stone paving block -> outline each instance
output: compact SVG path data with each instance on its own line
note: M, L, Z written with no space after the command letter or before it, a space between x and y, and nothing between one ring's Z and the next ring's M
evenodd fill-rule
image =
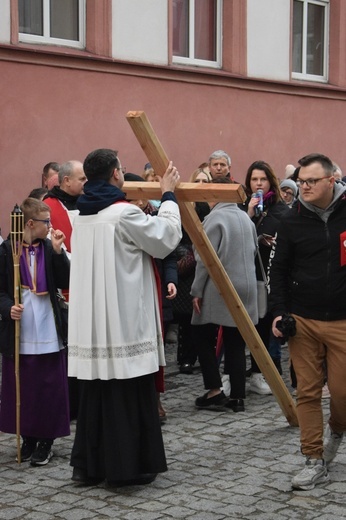
M127 512L123 515L121 517L122 520L160 520L165 517L169 518L173 518L170 516L165 515L163 517L161 512L154 513L150 512L137 511L133 511L131 512Z
M5 506L0 509L0 518L7 520L17 519L22 518L25 513L25 509L18 507L9 507Z
M198 513L190 517L189 516L189 520L231 520L232 517L226 516L222 514L210 512L203 511L199 511Z
M58 516L45 513L38 512L34 510L31 511L27 513L26 513L23 519L28 520L50 520L59 518Z
M88 510L83 508L73 507L60 513L58 518L60 518L64 520L87 520L91 518L96 519L94 518L98 518L95 514L97 515L97 511L93 510Z
M342 516L331 514L327 513L329 514L325 514L319 515L318 517L314 517L317 519L315 520L342 520L346 519L346 515L344 512Z

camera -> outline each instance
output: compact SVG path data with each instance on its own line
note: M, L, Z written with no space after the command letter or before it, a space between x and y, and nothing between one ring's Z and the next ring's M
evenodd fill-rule
M291 337L295 336L296 332L296 321L290 314L286 313L282 315L282 319L280 320L276 323L276 327L283 335L280 339L282 344L286 343L288 341L289 337Z

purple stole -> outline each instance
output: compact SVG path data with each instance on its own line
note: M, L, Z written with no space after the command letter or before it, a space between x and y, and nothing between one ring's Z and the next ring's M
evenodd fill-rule
M48 290L45 267L44 242L40 241L31 245L23 243L22 253L20 259L20 270L21 284L22 288L28 289L38 295L44 295L48 294ZM30 267L33 260L35 263L33 276L31 273Z

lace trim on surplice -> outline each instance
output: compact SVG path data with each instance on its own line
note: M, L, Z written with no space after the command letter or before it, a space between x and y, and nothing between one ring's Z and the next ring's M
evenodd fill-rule
M86 347L73 345L68 345L69 357L77 358L83 360L110 359L119 359L130 358L158 351L158 346L161 342L161 338L158 337L156 342L150 341L138 343L134 345L108 346L103 347L99 346Z

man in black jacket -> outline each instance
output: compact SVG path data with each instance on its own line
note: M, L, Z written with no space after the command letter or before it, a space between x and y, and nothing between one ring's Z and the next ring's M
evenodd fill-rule
M297 376L298 388L297 412L301 434L301 451L306 457L305 468L292 479L292 486L297 489L306 490L314 488L315 484L329 480L327 466L335 457L346 428L346 386L344 382L346 370L346 187L334 182L332 161L322 154L310 154L299 161L301 167L297 181L300 191L298 200L289 213L282 218L278 232L277 243L272 252L270 271L270 286L269 305L274 317L272 330L276 337L282 336L279 322L288 311L296 321L296 335L289 338L290 355ZM327 364L329 389L331 394L329 423L326 428L323 447L323 415L321 403L321 395L324 378L324 363Z

